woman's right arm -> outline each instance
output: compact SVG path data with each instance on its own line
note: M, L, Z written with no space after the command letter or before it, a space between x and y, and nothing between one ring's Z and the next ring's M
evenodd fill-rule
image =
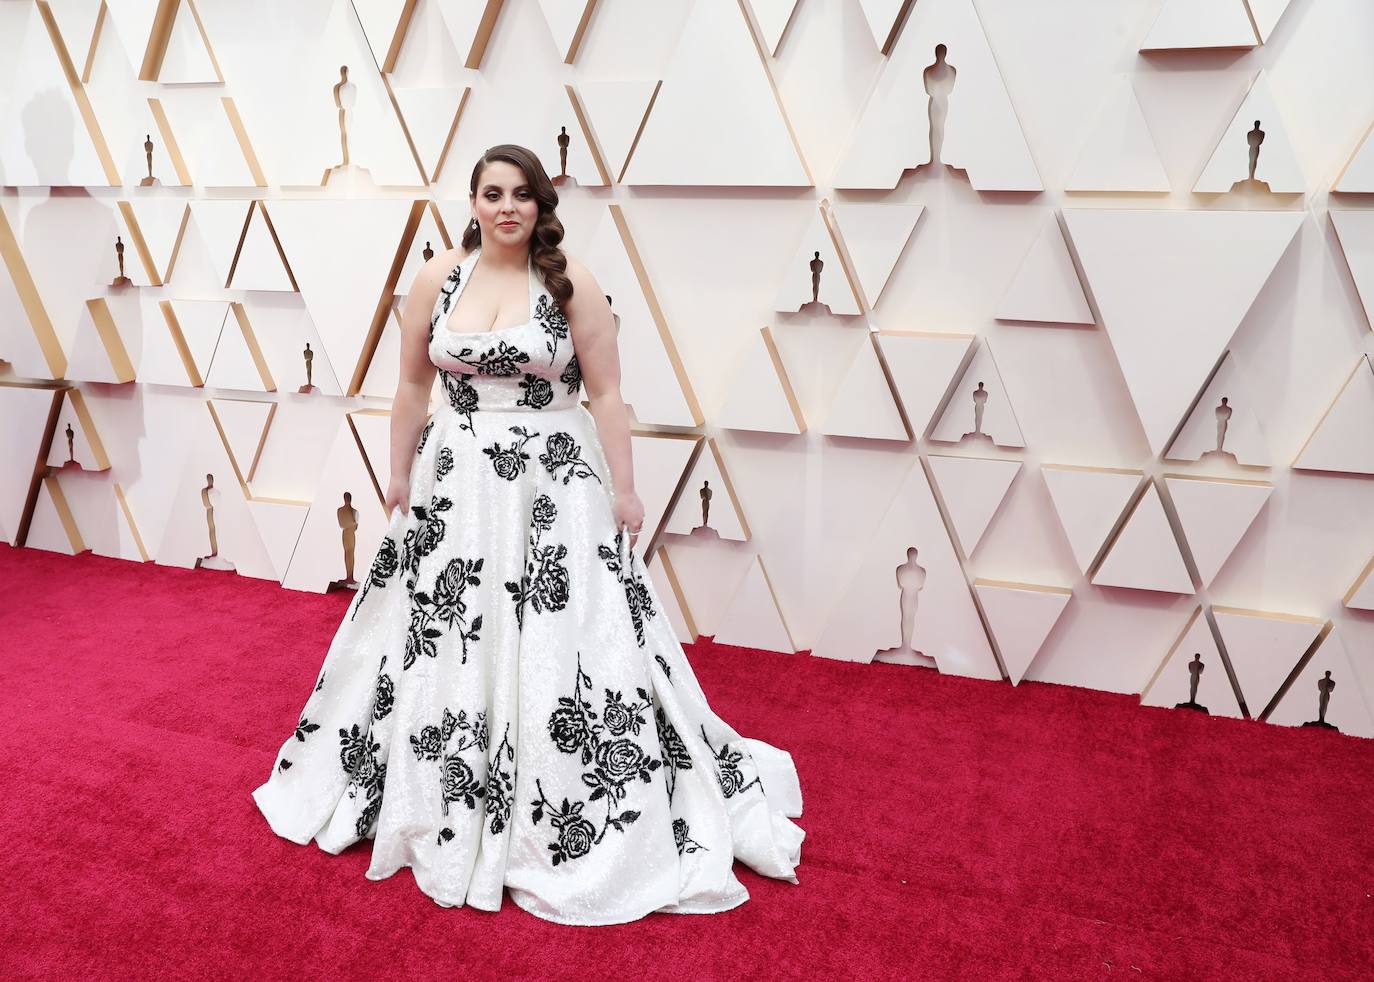
M431 258L417 273L405 301L401 321L401 348L398 383L391 410L390 451L391 476L384 503L389 518L396 507L408 512L411 469L420 433L425 423L436 370L428 354L430 320L442 285L453 268L461 259L463 250L448 250Z

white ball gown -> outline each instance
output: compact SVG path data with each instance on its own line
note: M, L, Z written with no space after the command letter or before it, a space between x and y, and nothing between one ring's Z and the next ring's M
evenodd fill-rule
M706 914L734 908L749 897L731 868L736 857L758 873L795 882L802 840L800 782L790 753L739 734L713 713L656 595L652 580L613 519L611 475L591 414L578 402L581 380L567 319L530 269L530 320L488 333L452 332L445 324L480 253L476 248L450 272L437 299L429 331L429 351L448 397L420 432L413 462L408 513L399 508L325 656L317 682L254 799L276 835L335 854L364 837L374 839L367 878L382 879L409 865L420 889L440 905L500 910L505 888L518 906L554 922L588 925L628 922L654 911Z

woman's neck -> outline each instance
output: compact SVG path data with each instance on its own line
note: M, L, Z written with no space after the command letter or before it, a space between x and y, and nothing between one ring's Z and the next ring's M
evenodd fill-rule
M497 243L489 243L483 242L479 246L483 254L485 263L490 267L513 269L522 269L528 266L529 260L529 251L527 245L508 246Z

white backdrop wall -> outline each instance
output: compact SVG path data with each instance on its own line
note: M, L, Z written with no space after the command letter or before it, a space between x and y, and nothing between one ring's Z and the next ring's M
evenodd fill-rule
M0 0L0 392L6 477L0 480L0 538L32 547L195 565L207 467L225 496L219 538L240 572L320 591L336 578L326 544L344 486L361 506L360 571L384 524L369 477L385 488L387 396L395 384L394 318L425 246L462 229L471 163L491 143L525 142L558 174L557 127L573 135L560 207L569 249L608 282L653 295L662 323L636 295L618 297L625 376L677 393L674 356L702 420L636 417L636 479L658 531L642 543L681 634L865 661L902 644L896 567L915 546L922 572L911 651L877 656L985 678L1034 679L1137 694L1170 707L1188 697L1187 659L1203 652L1208 709L1297 724L1316 717L1320 673L1337 679L1328 717L1346 731L1374 737L1374 382L1368 362L1374 257L1371 231L1374 7L1360 0L1223 1L819 0L508 0L497 2ZM945 42L957 76L939 132L964 169L924 164L931 40ZM344 62L359 92L350 137L358 172L322 177L341 158L332 87ZM991 376L990 441L926 439L973 428L969 389ZM718 464L734 495L713 479L712 533L693 532L702 473ZM1256 186L1247 184L1246 138L1253 106L1265 108ZM828 256L821 307L806 302L814 231ZM1213 455L1216 398L1230 393L1229 458ZM902 175L893 188L843 176L886 163ZM303 342L315 348L314 393L297 393ZM142 187L145 133L154 137L156 187ZM65 424L80 419L79 465L67 465ZM118 233L133 287L112 287ZM889 226L889 271L867 259ZM168 308L191 349L183 358L169 341Z

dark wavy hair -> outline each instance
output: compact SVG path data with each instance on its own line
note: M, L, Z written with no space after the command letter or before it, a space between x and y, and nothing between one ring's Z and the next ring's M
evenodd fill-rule
M522 171L538 206L538 212L529 246L532 264L556 303L562 308L574 294L573 284L566 274L567 258L559 246L565 235L564 227L556 214L559 196L537 155L523 146L512 144L499 144L488 149L476 162L470 179L470 194L475 196L482 171L490 164L497 161L508 162ZM462 247L469 252L481 244L481 229L468 222L461 240Z

